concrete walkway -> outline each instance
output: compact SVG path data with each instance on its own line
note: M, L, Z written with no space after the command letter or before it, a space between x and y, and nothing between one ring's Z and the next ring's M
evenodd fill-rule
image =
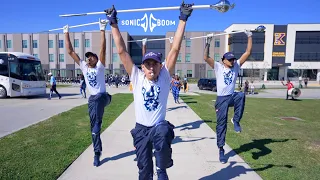
M240 157L232 152L228 164L220 164L218 157L218 150L216 146L216 135L206 123L199 118L188 106L180 100L181 104L175 104L170 93L167 112L167 119L176 126L175 131L176 138L175 138L172 146L173 152L174 166L168 170L169 180L195 180L199 179L204 180L217 179L221 180L234 179L251 179L249 180L261 179ZM61 180L68 180L75 179L79 180L86 179L94 180L98 179L109 180L133 180L138 179L138 169L136 165L133 143L130 131L135 126L134 113L134 106L132 103L116 120L109 128L102 133L103 150L102 159L102 164L99 168L92 165L93 161L92 145L79 156L59 178ZM226 153L232 150L227 146L226 147ZM154 179L157 179L155 174Z

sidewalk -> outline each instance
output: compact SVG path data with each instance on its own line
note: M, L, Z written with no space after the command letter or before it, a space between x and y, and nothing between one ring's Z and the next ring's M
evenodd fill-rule
M195 180L199 179L203 180L220 179L218 180L237 179L251 179L249 180L262 179L238 156L233 153L226 164L220 164L218 156L218 150L216 144L215 134L208 125L201 120L188 106L180 100L181 104L175 104L170 93L169 98L167 114L167 119L176 126L175 133L176 137L172 145L173 153L174 166L167 170L170 180ZM138 180L138 169L136 165L134 150L132 139L129 131L135 126L134 113L134 106L132 103L116 120L109 128L102 133L103 151L102 158L102 165L95 167L92 165L93 159L92 145L79 156L62 175L59 179L64 180L78 179L76 180L88 179L93 180L97 179L110 180ZM225 148L227 153L231 150L227 145ZM158 179L154 175L154 180Z

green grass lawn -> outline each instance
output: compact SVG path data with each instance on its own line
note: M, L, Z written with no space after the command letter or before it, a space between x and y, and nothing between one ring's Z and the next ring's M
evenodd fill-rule
M320 105L320 100L307 100L295 101L280 99L269 99L247 98L246 101L245 111L241 123L243 132L240 134L235 133L233 129L233 125L230 121L233 115L233 108L229 108L228 123L228 127L226 143L234 149L236 153L240 155L263 179L268 179L272 180L277 179L285 179L289 180L298 179L319 179L320 175L320 113L319 109ZM216 125L216 116L214 106L216 95L211 95L201 94L201 96L182 96L181 98L215 131ZM279 119L279 117L296 117L302 119L297 121Z
M0 139L0 179L12 180L13 179L35 179L44 180L57 179L63 172L87 147L91 145L91 141L90 122L88 114L87 105L82 105L71 110L52 117L49 119ZM124 111L133 100L132 94L118 94L113 95L111 104L105 108L105 112L103 120L102 130L104 130Z

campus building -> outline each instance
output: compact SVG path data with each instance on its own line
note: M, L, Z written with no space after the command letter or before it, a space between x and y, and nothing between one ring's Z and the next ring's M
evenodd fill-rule
M263 24L233 24L224 31L228 32L247 29L254 29L260 25L266 26L266 31L262 33L253 32L253 46L252 53L249 59L242 67L241 75L244 77L250 77L256 80L279 80L289 78L295 80L300 76L309 77L311 80L320 78L320 24L291 24L285 25ZM31 54L41 59L44 71L46 74L51 71L55 76L66 77L75 77L81 73L79 67L67 53L65 46L64 37L63 33L42 33L38 34L0 34L0 51L16 51ZM182 77L186 76L192 78L215 77L214 72L203 60L203 56L205 45L205 38L187 40L191 37L195 37L204 36L211 33L218 34L223 32L208 32L198 31L194 32L186 31L182 44L175 69L175 73ZM233 51L238 59L245 51L247 44L247 38L244 32L230 35L216 36L212 39L210 51L210 56L219 62L226 51ZM70 38L76 52L83 60L85 52L90 51L99 54L100 48L100 31L91 31L89 32L82 32L70 33ZM142 41L137 42L134 40L140 40L144 38L153 39L174 37L174 32L168 32L164 35L131 35L127 32L121 32L126 45L127 49L136 65L140 66L142 57ZM106 52L106 74L126 74L124 67L120 60L110 31L106 31L106 39L107 43ZM170 44L169 40L161 40L147 42L147 51L156 51L163 53L163 62L170 49Z
M256 78L253 80L277 80L286 79L297 80L299 76L308 78L311 80L315 80L319 78L320 72L320 24L291 24L285 25L263 24L233 24L224 31L229 32L246 29L254 29L260 25L264 25L266 29L264 33L253 32L253 47L251 56L247 62L242 67L242 75L245 77L251 77ZM239 33L225 36L225 50L234 52L236 57L240 58L241 54L245 51L247 44L247 36L243 33Z
M0 34L0 51L5 52L15 51L27 53L35 56L41 59L44 73L52 72L54 76L61 77L75 77L82 72L79 67L68 54L65 47L64 34L62 33L53 33L45 34ZM175 73L179 74L181 76L185 76L197 78L204 77L213 77L213 73L203 60L203 52L205 41L202 37L201 39L183 41L181 51L179 55ZM91 31L89 32L82 32L74 33L70 32L70 39L75 51L79 56L80 58L85 59L84 52L91 51L99 54L100 48L100 31ZM156 39L174 36L174 32L169 32L165 35L161 36L162 35L151 36L153 35L141 36L131 35L126 32L121 32L126 45L127 49L136 65L140 67L142 58L142 42L129 42L131 41L140 40L144 38ZM106 31L106 74L126 74L124 67L120 60L110 31ZM169 40L153 41L147 42L147 52L152 51L161 52L163 55L163 62L169 51L170 45ZM224 50L219 47L224 47L224 41L219 37L212 41L213 43L211 51L215 58L219 59ZM202 36L213 32L186 32L185 36L187 37Z
M199 38L190 40L187 38L205 36L212 33L218 34L223 32L190 32L186 31L185 34L185 40L183 40L180 51L175 68L175 73L181 77L185 76L189 78L211 78L215 77L213 69L204 61L205 38ZM214 60L219 61L225 52L225 45L224 36L215 36L212 40L210 46L210 50L209 54ZM166 50L166 56L169 52L170 48L170 42L166 41L166 46L165 52ZM167 38L174 36L174 32L167 32L166 35Z
M44 73L52 72L54 76L61 77L75 77L79 74L81 74L80 68L69 55L65 47L64 34L62 33L55 33L49 34L43 33L45 34L0 34L0 51L5 52L10 52L15 51L27 53L35 56L41 59ZM70 33L70 39L75 51L81 59L85 59L85 52L91 51L99 55L100 47L100 31L91 31L93 32ZM115 73L122 74L125 72L122 63L121 63L115 47L112 40L112 36L110 31L106 31L106 42L107 46L106 51L106 74ZM126 43L124 44L128 45L129 36L127 32L121 32L122 35Z

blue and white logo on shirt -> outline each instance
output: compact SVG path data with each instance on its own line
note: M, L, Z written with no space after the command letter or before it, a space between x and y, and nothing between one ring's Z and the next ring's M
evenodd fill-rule
M154 111L158 109L159 103L159 101L160 87L155 85L153 87L152 85L148 91L147 91L145 87L142 87L142 92L144 99L144 105L146 109L146 110L150 111Z
M97 84L97 75L96 71L90 71L92 72L88 72L86 73L89 85L93 87L95 87Z
M228 72L223 72L224 82L226 85L230 85L233 81L234 75L235 74L233 70L229 70Z

